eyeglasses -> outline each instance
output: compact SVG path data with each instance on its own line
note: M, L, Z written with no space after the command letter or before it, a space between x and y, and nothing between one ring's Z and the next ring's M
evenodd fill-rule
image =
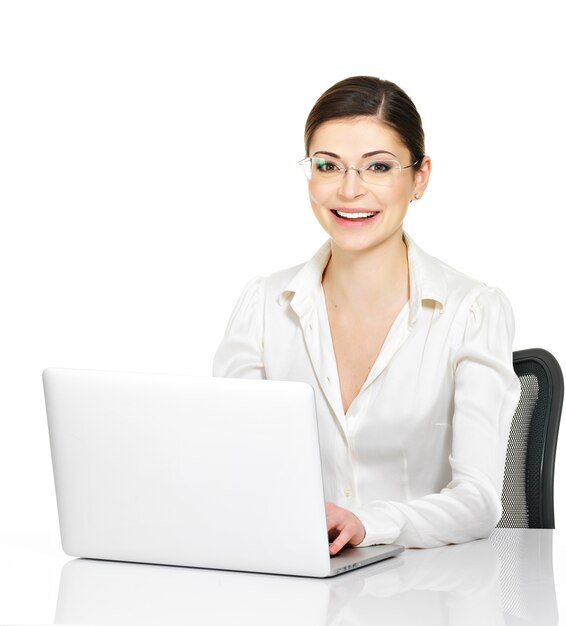
M358 167L347 167L340 162L321 157L308 157L298 162L303 168L308 179L318 183L337 183L351 168L358 173L358 174L365 183L382 186L392 186L395 178L402 170L410 168L416 165L422 159L418 159L413 163L406 166L401 166L397 160L381 159L372 158L365 161Z

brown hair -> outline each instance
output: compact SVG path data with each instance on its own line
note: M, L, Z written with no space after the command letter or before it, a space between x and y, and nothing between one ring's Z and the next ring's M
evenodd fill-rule
M311 140L317 128L322 124L333 119L363 116L374 116L395 131L410 152L412 162L418 161L413 168L418 169L425 154L424 135L421 118L414 104L407 94L394 83L371 76L354 76L340 81L328 89L319 97L309 114L305 126L304 140L305 144L305 153L308 158Z

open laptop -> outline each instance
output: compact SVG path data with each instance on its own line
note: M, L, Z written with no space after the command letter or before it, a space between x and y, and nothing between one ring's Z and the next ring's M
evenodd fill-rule
M101 559L318 577L331 576L399 554L404 547L393 545L347 548L334 558L329 555L314 392L308 383L48 368L43 378L62 544L68 555Z

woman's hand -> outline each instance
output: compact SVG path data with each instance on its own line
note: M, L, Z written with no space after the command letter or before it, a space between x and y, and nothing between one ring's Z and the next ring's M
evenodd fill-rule
M366 534L364 525L353 513L348 510L338 506L331 502L326 502L326 517L329 540L332 542L329 547L331 555L335 555L347 544L356 545L362 542Z

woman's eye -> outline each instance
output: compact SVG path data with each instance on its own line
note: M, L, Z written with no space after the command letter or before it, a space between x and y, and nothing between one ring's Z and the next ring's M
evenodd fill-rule
M388 163L384 162L373 162L368 165L366 169L374 173L384 173L388 172L391 168L391 167Z
M335 163L328 161L320 161L316 163L317 170L321 172L331 172L339 170L339 169Z

